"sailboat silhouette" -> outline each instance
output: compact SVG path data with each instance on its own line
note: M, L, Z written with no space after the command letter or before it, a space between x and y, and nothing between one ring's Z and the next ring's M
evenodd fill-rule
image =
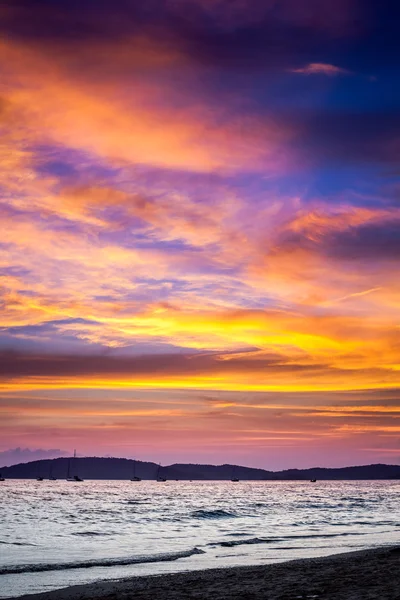
M41 482L43 481L43 477L40 474L40 463L38 463L37 470L37 474L36 481Z
M239 482L239 479L235 476L236 468L234 465L232 469L231 482Z
M136 482L140 482L141 480L141 478L137 476L136 475L136 461L133 461L133 469L131 481Z
M71 476L71 457L70 459L69 457L68 462L67 479L65 479L69 482L83 482L83 479L76 475ZM74 450L74 460L76 457L76 450Z
M158 465L156 481L159 482L166 482L166 478L160 476L161 464Z

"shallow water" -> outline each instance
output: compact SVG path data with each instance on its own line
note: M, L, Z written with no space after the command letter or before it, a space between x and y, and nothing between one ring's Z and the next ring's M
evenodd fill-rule
M319 556L400 542L400 481L324 482L165 482L88 481L81 483L54 481L11 480L0 484L0 598L9 597L104 579L217 567L278 562L302 557Z

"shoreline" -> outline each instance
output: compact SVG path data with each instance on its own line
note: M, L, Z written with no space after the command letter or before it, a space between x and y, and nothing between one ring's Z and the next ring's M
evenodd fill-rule
M159 575L143 576L79 585L41 593L8 598L23 600L97 600L101 598L109 600L234 600L400 600L400 545L397 545L331 555L327 557L300 559L260 566L246 566L211 569Z

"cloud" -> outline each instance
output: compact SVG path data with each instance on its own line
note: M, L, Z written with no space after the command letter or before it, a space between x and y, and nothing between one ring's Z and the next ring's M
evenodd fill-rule
M356 227L351 227L344 231L336 232L326 243L325 250L329 255L341 260L376 261L398 261L400 258L400 215L392 219L379 221L371 223L362 224Z
M92 328L92 335L96 338L96 330L109 332L110 339L145 339L164 340L192 348L198 351L132 357L113 355L58 356L5 353L2 357L2 371L3 389L26 389L82 387L130 388L145 387L263 390L314 390L386 388L399 386L398 373L396 367L399 341L391 325L391 318L370 318L368 323L362 318L333 315L309 316L287 312L265 311L185 312L161 306L161 312L155 310L133 316L120 317L106 316L90 326L81 323L76 327L82 336ZM209 352L213 345L219 351Z
M281 232L278 251L303 250L308 253L335 259L347 264L354 259L366 263L366 269L370 268L370 261L378 262L383 261L387 262L389 269L391 261L398 260L400 248L400 211L395 208L373 210L348 208L327 212L312 212L293 220L287 228Z
M291 69L291 72L300 74L311 75L325 75L331 77L342 75L348 75L352 73L346 69L341 68L334 65L323 63L310 63L302 68Z
M89 153L116 166L128 163L141 164L199 172L248 170L267 168L268 161L275 168L284 154L279 148L288 134L278 128L271 118L269 126L266 119L261 122L251 116L243 118L222 111L220 106L185 94L186 103L176 108L176 92L171 84L148 83L140 73L134 73L131 84L92 80L90 65L86 65L89 77L82 79L84 68L79 65L66 66L62 60L32 48L3 42L1 48L2 68L6 73L5 99L20 127L24 128L24 152L29 139L30 145L57 144ZM13 141L16 152L21 152L17 128L14 128ZM128 92L132 85L135 91L134 95ZM109 54L105 53L104 60L109 62Z
M16 464L29 462L37 460L57 458L68 455L68 452L60 449L50 449L46 450L42 449L33 449L16 447L18 448L0 451L0 465L4 467Z
M146 223L146 236L151 232L152 243L138 248L126 247L72 231L48 230L14 218L6 221L4 241L8 246L4 264L19 265L20 271L8 276L4 296L3 327L12 328L9 335L24 335L23 326L39 325L46 336L46 323L52 322L51 336L113 347L132 347L150 342L162 352L162 344L198 350L234 351L257 348L301 364L324 364L327 359L337 367L351 366L359 369L376 365L388 368L395 362L395 345L389 333L392 313L386 319L378 318L382 305L394 304L399 291L391 281L395 262L390 260L390 248L380 257L386 265L371 276L370 260L354 266L354 238L360 246L361 238L353 233L392 222L395 237L397 211L393 208L363 209L346 206L333 209L323 205L313 211L299 205L298 212L269 210L262 206L248 224L243 217L241 204L216 204L212 213L209 206L186 201L170 205L163 200L154 202L105 189L74 190L71 203L66 204L67 217L79 221L88 216L98 218L103 210L115 207ZM248 305L249 295L262 299L267 292L277 306L269 310L257 310ZM189 245L168 251L157 247L156 241L169 244L177 238ZM258 356L254 356L253 368L257 371ZM335 250L343 236L342 251ZM40 338L41 330L34 332Z

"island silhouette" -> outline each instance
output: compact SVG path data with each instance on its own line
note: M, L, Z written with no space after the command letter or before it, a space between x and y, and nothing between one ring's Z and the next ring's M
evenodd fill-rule
M339 480L400 479L400 465L376 464L335 468L316 467L305 469L292 469L277 471L273 471L230 464L217 465L201 464L175 464L164 466L151 462L146 462L123 458L79 457L73 458L73 474L71 470L71 458L44 459L0 468L3 479L37 479L39 471L44 480L67 479L68 473L83 479L100 480L131 480L133 471L140 480L156 480L160 477L167 480L204 480L231 480L233 471L238 481L251 481L332 480Z

